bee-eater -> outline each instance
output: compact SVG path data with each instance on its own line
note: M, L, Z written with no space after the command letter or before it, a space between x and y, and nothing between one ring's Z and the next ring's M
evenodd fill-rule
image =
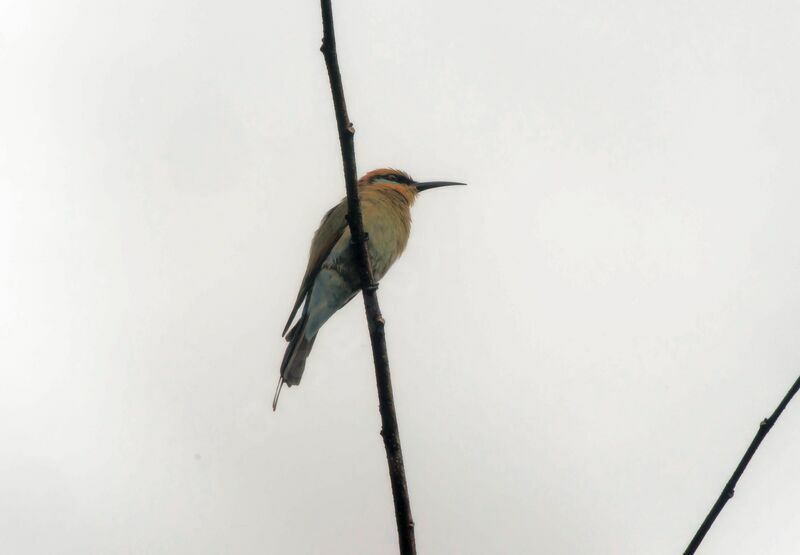
M319 330L326 321L356 295L361 285L353 251L350 247L351 239L350 230L346 220L347 202L346 198L325 214L312 240L308 264L295 303L283 332L288 344L280 369L280 376L273 403L275 410L282 385L299 385L307 359ZM368 173L358 181L357 189L361 205L364 231L368 234L368 251L375 281L381 279L405 249L409 237L411 222L410 210L419 192L439 187L465 184L445 181L417 182L404 172L392 169L378 169ZM289 329L302 303L304 307L297 323Z

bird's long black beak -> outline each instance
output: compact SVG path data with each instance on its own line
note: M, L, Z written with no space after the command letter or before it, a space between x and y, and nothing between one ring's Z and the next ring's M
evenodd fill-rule
M429 182L419 182L414 184L418 191L420 192L431 189L448 186L465 186L465 183L444 181L433 181Z

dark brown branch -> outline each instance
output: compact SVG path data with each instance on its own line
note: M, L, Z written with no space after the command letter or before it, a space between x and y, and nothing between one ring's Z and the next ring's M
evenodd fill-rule
M683 555L691 555L695 553L702 540L729 499L733 497L737 483L752 457L785 408L800 388L800 376L798 378L770 417L763 420L755 437L725 487L688 546Z
M354 128L348 117L336 49L331 0L321 0L323 31L322 52L324 56L330 81L342 155L348 202L348 221L360 277L374 361L382 426L381 434L385 447L393 496L401 555L416 554L414 530L394 403L384 329L384 322L378 302L377 289L368 255L367 244L368 238L364 231L360 203L357 192L357 174L354 149Z

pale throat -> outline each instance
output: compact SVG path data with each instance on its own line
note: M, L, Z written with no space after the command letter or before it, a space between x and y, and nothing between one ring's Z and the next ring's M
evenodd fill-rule
M379 185L378 190L399 199L398 197L402 198L410 207L415 203L417 192L414 187L403 184L399 184L395 182L380 180L380 179L373 183Z

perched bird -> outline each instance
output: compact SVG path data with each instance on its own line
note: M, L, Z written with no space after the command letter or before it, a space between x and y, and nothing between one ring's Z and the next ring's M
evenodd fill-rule
M304 370L305 364L320 328L332 315L350 301L360 289L360 280L353 251L350 247L350 230L346 221L347 203L346 198L325 214L312 240L308 264L292 311L282 334L289 341L280 369L280 376L273 403L275 410L283 382L290 386L299 384ZM392 169L378 169L368 173L358 181L357 188L361 205L364 229L368 236L368 252L375 280L380 280L405 249L409 237L411 223L410 210L419 192L439 187L465 184L453 182L417 182L404 172ZM300 317L293 327L288 330L302 304L303 308Z

